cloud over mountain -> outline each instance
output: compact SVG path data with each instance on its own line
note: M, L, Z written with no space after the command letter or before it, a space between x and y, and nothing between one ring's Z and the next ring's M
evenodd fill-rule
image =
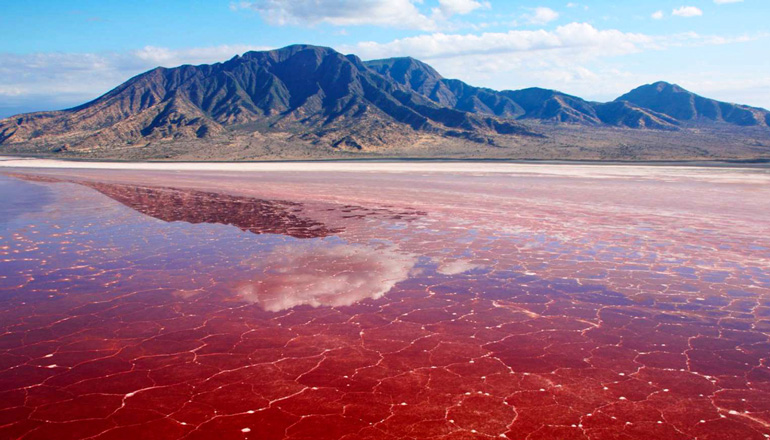
M571 23L557 27L554 31L538 30L513 30L503 33L461 34L434 33L399 39L387 43L365 42L359 43L354 47L364 57L378 57L404 54L429 59L464 56L468 55L537 52L548 50L576 50L584 56L625 54L656 46L656 38L638 33L626 33L616 30L600 30L587 23Z

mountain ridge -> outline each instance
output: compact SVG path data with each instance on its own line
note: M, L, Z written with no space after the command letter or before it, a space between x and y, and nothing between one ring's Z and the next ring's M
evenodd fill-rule
M730 123L738 125L760 125L770 126L767 122L770 112L764 109L723 102L701 97L676 85L661 81L639 87L613 101L602 103L592 102L554 90L535 87L516 90L497 91L487 88L471 86L461 81L432 76L434 69L427 64L407 57L375 60L365 62L384 74L390 74L394 80L399 81L399 74L403 69L405 58L416 62L411 64L410 77L414 75L414 70L421 67L426 70L423 75L431 76L431 91L422 84L414 90L444 105L452 105L465 111L478 112L516 119L536 119L557 122L580 123L591 125L604 124L625 126L631 128L643 127L661 129L674 129L683 122L693 121L698 118L679 117L683 112L667 111L665 104L661 102L663 92L673 90L694 102L726 110L727 118L711 117L710 121ZM496 101L496 106L474 107L471 103L486 103L491 100ZM613 103L627 101L628 106L620 106ZM623 114L612 113L609 109L621 110ZM751 119L749 114L755 114L755 118ZM735 114L740 114L743 118L739 119Z
M760 125L769 125L767 117L770 113L765 109L723 102L703 97L688 91L680 86L663 81L658 81L651 84L643 85L619 97L614 101L626 101L667 115L681 121L692 121L705 120L728 123L745 126Z
M92 142L131 141L139 138L200 137L223 132L225 128L262 121L281 129L297 124L312 127L347 128L346 118L356 118L355 124L369 118L374 125L394 122L407 125L416 130L439 132L455 129L536 135L509 121L501 121L436 105L419 95L409 94L370 71L356 58L343 55L328 48L304 45L296 45L274 51L250 52L222 63L195 66L185 65L174 68L156 68L132 78L99 98L74 108L56 112L45 112L16 116L0 121L0 142L29 140L37 130L45 130L49 134L65 136L77 131L92 131ZM13 132L8 128L9 122L16 121Z
M560 126L577 130L598 130L677 131L694 125L767 128L770 123L770 111L721 102L696 95L673 84L662 82L641 86L607 103L592 102L554 90L535 88L497 91L442 77L432 66L411 57L364 61L354 55L344 55L328 47L299 44L269 51L250 51L219 63L155 68L134 77L92 101L66 110L22 114L0 120L0 151L105 152L110 149L133 149L159 142L176 143L211 140L241 144L257 138L264 144L285 146L292 143L301 143L309 148L358 151L387 149L391 146L426 145L449 140L475 145L510 148L526 143L547 141Z

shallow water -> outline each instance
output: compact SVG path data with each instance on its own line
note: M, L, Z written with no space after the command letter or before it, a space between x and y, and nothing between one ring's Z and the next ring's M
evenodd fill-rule
M646 172L576 172L555 167L524 171L369 171L267 172L96 170L29 170L0 178L0 379L0 438L516 438L763 439L770 436L770 188L764 171L720 169L714 176L700 169Z

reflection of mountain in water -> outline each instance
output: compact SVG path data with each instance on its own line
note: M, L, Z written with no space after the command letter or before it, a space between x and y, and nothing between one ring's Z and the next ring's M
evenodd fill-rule
M255 234L280 234L300 238L319 238L338 234L344 231L345 227L331 227L322 222L302 215L306 210L304 204L283 200L268 200L188 189L138 186L131 184L108 183L22 173L2 173L8 176L27 181L50 183L73 183L89 187L139 212L167 222L180 221L194 224L201 223L214 223L232 225ZM328 206L322 210L325 218L331 217L346 223L351 220L374 219L409 223L428 214L424 211L406 207L395 208L391 206L371 208L354 205Z
M141 187L130 185L109 184L96 182L79 182L121 203L142 213L167 222L180 221L191 223L214 223L231 225L256 234L280 234L300 238L324 237L341 232L340 228L328 228L322 223L299 215L302 204L284 201L272 201L253 198L183 189Z

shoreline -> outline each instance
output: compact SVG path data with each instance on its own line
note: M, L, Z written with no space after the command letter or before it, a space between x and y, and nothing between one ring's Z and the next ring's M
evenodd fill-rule
M378 165L376 171L380 171L383 165L427 164L444 166L482 164L507 165L618 167L648 167L736 169L770 170L770 159L678 160L641 161L623 160L577 160L468 158L362 158L275 160L231 161L181 161L165 160L131 161L104 159L74 158L60 159L24 156L8 156L0 155L0 168L32 168L113 169L148 170L231 171L242 169L246 171L273 171L276 164L283 170L319 165L361 165L360 169L351 171L368 171L364 165ZM263 165L271 165L269 170ZM410 167L417 171L419 167Z
M428 175L469 178L491 176L521 177L536 176L559 178L609 179L649 179L665 181L694 179L705 182L718 182L740 184L770 184L770 166L743 166L737 165L701 166L697 164L623 163L616 164L580 162L540 162L432 160L323 161L231 162L133 162L69 161L45 159L19 159L0 156L0 173L11 175L15 172L57 175L65 174L87 176L132 174L159 175L165 174L195 176L237 174L249 175L270 174L282 174L293 176L323 174L330 178L343 175Z

